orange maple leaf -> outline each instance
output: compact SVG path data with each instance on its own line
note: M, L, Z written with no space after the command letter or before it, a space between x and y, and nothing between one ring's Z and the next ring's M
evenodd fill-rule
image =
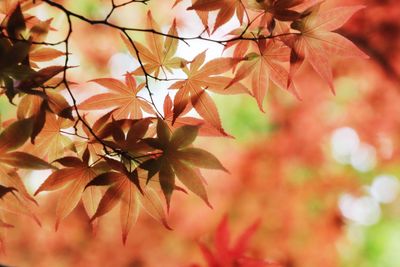
M305 17L292 23L291 27L301 33L283 36L280 38L292 48L290 59L291 68L290 73L291 80L304 61L305 58L311 65L315 72L327 82L334 94L333 78L332 71L329 62L329 55L339 55L345 57L356 57L369 58L366 54L356 47L352 42L340 35L332 31L337 29L347 22L354 13L365 7L358 5L357 6L341 7L336 8L323 12L319 12L321 2L302 13L306 15Z
M0 185L6 189L10 189L4 193L11 192L13 194L2 194L2 199L4 200L1 204L3 210L27 215L31 217L40 225L40 223L36 216L33 214L28 204L25 200L27 200L37 204L35 200L30 196L17 172L16 168L27 169L35 169L39 170L48 169L53 169L54 167L46 162L26 152L12 151L22 146L29 138L31 134L33 124L32 119L23 119L13 123L4 130L0 135Z
M290 49L281 42L273 40L262 39L258 41L256 52L252 52L246 55L246 60L243 61L236 72L235 76L226 87L228 87L238 82L247 77L251 77L251 86L253 95L257 101L259 107L263 112L263 101L269 87L269 80L273 81L277 86L283 89L287 89L289 74L287 68L289 67L286 65L289 59ZM297 96L297 93L293 83L289 89Z
M197 0L193 5L188 8L188 10L205 11L209 12L210 11L219 10L216 19L212 33L216 31L220 27L226 23L236 14L236 15L240 23L242 25L245 12L245 7L242 0L224 0L220 1L212 0ZM200 15L201 17L201 12Z
M98 94L93 96L83 102L78 107L83 110L95 110L106 109L116 107L120 107L115 110L113 115L115 119L124 119L128 118L135 119L139 119L143 117L143 111L153 115L154 113L153 107L144 99L137 96L138 92L146 85L143 83L137 86L135 79L129 74L125 74L125 83L113 78L106 78L94 79L92 81L112 91L113 92Z
M248 93L248 90L242 84L238 83L228 89L225 89L229 83L230 78L216 75L224 73L231 69L236 64L240 61L239 59L229 58L220 58L214 59L204 64L206 55L206 50L195 57L192 61L189 68L184 66L183 70L187 76L186 80L176 82L170 86L170 89L179 89L174 99L173 122L180 116L187 106L190 100L192 105L202 118L203 118L224 135L228 134L223 130L217 108L214 102L207 92L206 90L221 94L231 94Z
M34 195L44 191L52 191L64 188L61 196L58 201L56 211L56 219L55 228L58 229L60 221L70 214L72 212L82 198L85 209L89 216L91 216L95 213L96 204L94 204L100 200L100 192L94 188L84 192L85 187L92 179L98 175L99 171L98 165L93 165L89 164L90 156L89 150L86 149L81 159L76 157L66 156L55 161L66 167L55 171L50 175L36 191Z
M199 168L215 169L227 171L216 157L210 153L202 149L194 148L190 146L198 135L198 126L192 126L186 125L177 129L171 134L169 127L165 121L158 119L157 126L157 138L148 138L143 140L150 146L162 152L160 157L149 159L139 166L149 172L148 179L149 181L155 173L159 173L159 179L160 185L166 199L168 209L173 190L176 190L175 181L175 176L191 191L201 198L210 206L208 199L207 193L204 186L204 179L200 172Z
M168 36L164 37L162 35L153 33L145 33L147 47L138 42L133 41L134 44L138 51L134 49L131 42L124 36L121 37L133 57L137 59L139 57L143 66L139 67L130 74L136 75L144 75L143 67L148 74L153 74L158 77L161 69L166 76L165 70L171 73L173 69L181 68L186 64L186 60L175 56L178 46L179 40L176 38L172 38ZM152 29L158 32L161 32L158 24L154 20L150 11L147 14L147 25L148 29ZM168 32L168 35L173 36L178 36L176 25L176 21L174 20Z
M86 187L88 189L94 186L101 186L110 185L100 200L100 201L95 213L91 218L92 221L99 217L104 215L110 211L120 202L120 219L122 231L122 238L124 245L130 230L138 218L141 207L145 209L150 215L162 223L167 229L171 229L168 224L161 200L153 188L146 186L141 190L137 185L139 178L145 179L143 170L136 169L132 171L127 170L123 163L107 158L106 161L114 167L114 171L106 172L99 175L92 180Z

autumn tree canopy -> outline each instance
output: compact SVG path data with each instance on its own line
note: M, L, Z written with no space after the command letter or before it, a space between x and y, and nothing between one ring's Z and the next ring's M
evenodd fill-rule
M360 33L355 23L344 26L355 14L368 11L368 6L337 1L291 0L224 0L160 1L154 0L94 1L98 12L90 12L67 1L37 0L5 0L0 3L0 75L1 95L8 110L1 123L0 152L1 243L7 245L6 231L11 235L17 230L9 214L20 217L27 216L41 226L42 217L37 215L38 197L55 190L58 202L52 211L55 229L62 228L64 220L82 204L92 230L101 232L100 221L118 205L122 240L125 244L140 214L147 213L169 230L177 228L169 220L169 213L181 208L175 197L184 200L193 194L211 208L215 205L210 195L207 175L239 175L237 167L232 169L228 159L215 156L206 140L235 138L235 134L224 128L217 99L227 99L233 95L239 98L251 98L259 113L277 122L277 134L259 142L260 147L252 161L241 160L242 166L252 166L262 157L269 158L264 163L269 171L270 188L258 187L262 191L273 191L264 200L271 203L279 197L294 205L304 199L278 182L283 172L289 171L286 160L298 157L300 162L323 169L321 150L314 150L308 143L320 141L329 129L327 125L306 129L297 129L295 119L301 122L322 112L316 97L330 90L329 100L339 94L335 77L341 73L334 67L345 60L366 65L370 56L390 77L397 71L367 36ZM293 253L286 258L264 255L246 256L246 247L262 221L257 221L249 226L232 246L229 240L226 216L218 226L214 250L200 241L199 247L209 266L299 266ZM122 50L128 60L124 72L113 75L103 70L110 55ZM328 170L325 174L332 175L333 186L329 192L355 189L354 185ZM32 191L26 186L33 177L28 170L47 170L45 180ZM328 216L331 229L338 229L339 213L333 207ZM276 97L279 91L301 108L287 109L281 97ZM317 183L303 188L304 192L324 192L325 186ZM260 173L250 174L250 168L244 175L248 188L258 188L248 176L256 177ZM125 20L124 13L134 11L141 15L136 20L130 12ZM332 240L333 230L326 231L326 240ZM282 225L290 219L278 216ZM159 9L165 9L167 16L161 17ZM274 189L280 188L281 196ZM203 136L205 141L197 142Z

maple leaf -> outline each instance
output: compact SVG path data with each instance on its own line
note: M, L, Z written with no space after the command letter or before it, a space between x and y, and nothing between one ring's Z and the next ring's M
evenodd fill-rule
M146 135L150 136L154 135L153 133L147 134L149 126L152 122L153 118L147 118L135 120L128 119L116 120L112 118L111 122L108 122L115 110L112 110L101 117L92 125L90 130L87 125L82 125L82 128L89 139L81 142L76 142L77 147L83 147L87 146L91 154L95 158L100 158L103 150L107 151L110 148L115 151L122 152L126 157L133 158L137 156L144 157L143 153L147 152L149 146L141 140Z
M290 49L281 42L279 41L262 39L257 42L257 50L246 55L246 60L244 60L238 68L234 77L227 86L228 87L240 81L249 76L251 80L252 93L256 100L261 111L263 111L263 101L266 95L269 85L270 80L282 89L287 89L289 74L287 68L284 64L289 61ZM298 96L293 83L288 90Z
M59 93L54 91L48 91L45 96L29 95L24 95L19 102L17 112L17 116L19 119L32 117L37 116L37 117L44 116L46 111L56 114L61 117L69 119L74 120L72 113L72 107L68 103L66 99ZM36 129L38 134L41 129Z
M154 111L151 105L145 100L137 96L138 92L146 85L143 83L137 86L135 79L129 74L125 74L125 83L113 78L105 78L90 80L92 81L112 91L113 92L98 94L93 96L83 102L79 106L79 108L85 110L97 110L118 107L113 114L116 119L123 119L128 118L135 119L139 119L143 117L143 111L154 115Z
M87 136L87 140L75 142L76 147L88 147L92 157L101 159L103 150L109 151L110 147L113 151L118 151L131 158L135 157L137 155L143 156L142 152L149 148L147 144L143 143L141 140L147 133L149 126L152 122L153 118L146 118L134 120L128 119L115 120L112 116L113 114L118 108L105 114L99 118L90 127L90 123L82 124L82 129Z
M198 0L192 4L187 10L205 11L209 12L210 11L219 10L216 19L212 33L213 33L220 27L226 23L236 14L240 24L244 23L243 22L243 18L245 13L245 9L244 5L241 0L222 0L218 1L214 0Z
M86 187L87 188L94 186L109 186L100 201L95 213L90 219L93 220L109 212L120 202L120 219L122 231L122 240L125 245L130 230L137 220L141 206L152 216L162 223L167 229L171 229L168 224L166 218L161 202L156 192L151 187L147 186L142 190L139 184L139 175L143 176L143 171L138 169L131 171L128 170L123 163L107 158L106 160L113 169L113 171L103 173L94 178Z
M46 157L48 161L53 161L57 159L62 157L67 149L72 150L73 148L73 143L71 139L63 133L63 131L73 126L74 121L68 120L64 118L60 117L48 112L44 112L45 118L42 118L43 127L35 140L35 145L31 144L24 149L32 149L33 153L34 154L41 157Z
M39 96L46 99L46 93L40 90L34 89L42 86L47 82L53 78L53 77L67 69L63 66L53 66L44 68L38 71L35 71L28 66L20 63L18 60L19 56L14 57L13 54L10 54L6 51L0 51L0 55L3 54L8 54L8 57L12 57L14 59L11 61L7 61L5 67L1 62L0 65L1 72L0 78L0 82L4 83L4 90L10 102L13 103L13 100L16 95L21 93ZM20 49L17 44L13 46L12 53L19 53L18 50Z
M125 243L127 236L132 225L135 224L139 214L139 203L137 190L135 186L125 174L114 172L108 172L96 177L88 186L95 185L99 185L98 183L102 180L108 179L106 185L111 184L101 199L95 213L90 220L93 220L105 214L117 205L118 202L121 202L120 209L120 218L121 222L123 243ZM100 184L104 186L104 183Z
M16 41L12 42L6 38L0 38L0 83L4 89L5 93L8 98L10 103L13 103L14 98L19 92L15 85L15 81L20 81L28 79L36 73L29 65L27 60L31 46L29 42ZM25 23L19 5L17 7L10 17L7 24L7 29L8 35L12 38L16 38L25 28Z
M363 6L358 6L340 7L319 13L320 3L303 12L305 14L304 18L293 22L290 27L301 32L290 36L282 36L282 39L292 48L291 52L290 61L291 66L290 71L291 79L306 59L311 65L315 72L327 82L334 94L333 78L332 71L329 62L329 55L339 55L345 57L356 57L369 58L366 54L356 47L353 43L337 33L333 32L347 22L354 13L365 7Z
M174 98L173 124L185 109L190 101L195 110L199 113L201 117L209 123L224 135L227 135L223 129L216 105L207 92L206 89L219 94L231 94L248 93L248 90L242 85L238 83L228 89L225 89L229 83L230 78L217 75L227 72L229 70L240 61L240 59L228 58L220 58L214 59L204 64L206 54L206 50L195 57L191 63L189 68L185 67L183 69L187 76L187 79L183 81L178 81L171 85L169 89L179 89Z
M124 121L125 124L129 124L129 129L126 134L124 132L121 126L118 121L114 121L105 126L103 133L100 133L102 137L106 135L111 134L113 138L113 141L104 141L107 145L116 149L127 152L130 156L134 157L143 153L148 147L142 140L148 130L149 126L152 122L152 118L145 118L147 119Z
M302 4L303 4L304 0L273 0L265 1L249 0L247 4L249 8L257 10L262 10L272 15L272 18L282 21L292 21L299 18L301 14L298 12L292 9Z
M33 49L32 42L41 42L40 37L47 34L46 28L41 25L34 26L30 30L31 36L26 40L20 40L27 28L21 5L23 3L18 1L12 11L7 17L4 27L7 33L7 37L0 38L0 81L3 85L4 90L11 104L14 98L17 94L24 93L34 95L46 96L44 92L34 89L41 86L46 82L67 68L64 66L51 66L35 71L30 64L29 56L29 52ZM10 3L5 3L6 9L13 5ZM27 7L32 7L36 4L30 5L29 2ZM32 21L32 19L26 21Z
M50 30L55 30L57 29L51 27L51 23L53 19L53 18L48 19L44 21L39 20L37 17L31 17L25 22L27 22L27 26L29 29L30 39L34 42L38 43L39 42L44 42ZM37 47L35 46L37 45L32 45L33 48Z
M6 165L12 168L37 169L44 169L55 168L43 160L25 152L15 151L11 151L22 146L26 141L29 137L32 130L32 119L23 119L13 123L4 130L0 135L0 170L5 173L10 169L4 166ZM15 188L17 189L20 187L16 185ZM6 178L3 182L7 183ZM6 173L5 176L9 176ZM1 181L4 178L0 178ZM10 178L9 180L14 180Z
M104 145L99 142L97 138L101 139L105 139L112 135L113 129L109 129L115 127L115 122L111 126L108 122L116 109L113 109L96 120L92 125L85 120L86 124L82 124L82 129L88 140L78 141L75 142L75 147L79 150L84 151L87 146L90 153L94 160L97 160L101 155L104 149ZM89 130L88 125L90 128Z
M45 94L43 92L33 89L41 86L48 81L60 73L61 73L67 69L65 66L50 66L41 69L26 78L22 80L16 88L17 90L28 94L39 95L44 97Z
M10 192L15 190L15 193L6 196L7 198L1 203L2 209L12 212L24 214L30 216L39 224L41 224L36 217L31 211L25 200L27 200L37 204L35 200L30 196L15 168L26 169L34 169L38 170L49 169L54 169L54 167L46 162L26 152L12 151L20 147L29 139L32 129L32 119L23 119L15 122L8 126L0 135L0 184L4 190L4 188L12 189ZM2 198L7 191L6 189L2 195Z
M185 125L175 130L172 135L166 122L158 118L157 127L157 138L148 138L144 140L154 148L162 151L161 155L154 159L150 159L141 164L140 167L149 171L148 178L149 181L154 174L159 173L159 180L161 188L166 199L168 210L172 193L176 189L175 182L175 176L191 191L201 198L210 206L204 184L204 180L198 168L217 169L227 171L215 156L204 150L197 148L189 147L195 139L198 133L198 126L193 126Z
M65 53L56 49L48 47L43 48L41 47L37 47L31 51L29 55L29 59L34 62L43 62L53 60L57 58L65 55Z
M128 48L132 56L137 59L139 57L147 74L154 74L154 76L158 77L161 69L166 76L165 69L172 74L172 69L182 68L186 64L185 60L179 57L175 57L178 45L178 39L169 37L168 36L164 37L159 34L149 33L145 33L147 47L138 42L133 43L137 47L139 55L137 53L133 48L129 40L124 36L121 37ZM161 32L159 27L153 18L150 11L147 14L147 27L156 31ZM178 36L176 26L176 21L174 20L167 34L173 36ZM144 75L142 67L139 67L130 74L135 75Z
M275 262L252 258L245 256L246 251L251 238L254 235L260 224L260 221L258 220L245 229L237 239L233 246L231 246L230 235L227 216L224 216L217 228L215 238L215 250L214 252L202 243L199 243L201 251L209 267L223 267L228 266L251 267L277 267L282 266Z
M44 191L54 191L63 188L62 195L59 199L57 204L55 229L57 230L60 222L63 219L71 213L82 198L82 200L86 211L90 218L94 213L98 202L100 198L100 192L94 188L84 192L85 186L95 177L96 177L102 166L98 164L93 165L89 164L90 158L90 154L88 149L86 149L81 159L77 157L69 156L57 159L56 161L66 168L64 168L54 171L33 194L36 195Z
M19 119L28 118L32 117L33 121L33 128L31 138L32 143L34 143L37 135L41 132L46 123L46 115L47 111L56 114L60 117L70 119L71 121L74 120L72 113L72 107L68 103L64 97L60 93L53 91L48 91L45 96L29 95L24 95L19 102L17 112L17 116Z
M226 136L219 131L209 123L201 119L197 118L184 116L188 111L192 108L189 102L186 109L182 112L178 118L174 122L173 113L173 103L169 95L167 95L164 100L163 108L164 116L165 121L171 129L176 129L182 126L186 125L199 126L199 136Z
M204 27L204 31L206 31L209 35L210 33L208 25L208 17L209 19L208 13L210 12L204 11L196 10L196 12L201 21L201 22ZM174 8L178 4L183 1L181 0L176 0L173 5ZM192 4L194 4L196 0L191 0Z

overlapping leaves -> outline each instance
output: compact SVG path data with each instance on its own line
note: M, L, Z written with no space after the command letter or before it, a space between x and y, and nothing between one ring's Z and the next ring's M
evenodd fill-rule
M108 163L113 166L113 170L108 172L103 173L93 179L87 186L88 189L93 188L95 186L109 186L102 197L94 214L91 218L92 221L111 211L119 202L120 206L120 220L122 232L122 240L125 243L130 230L135 223L139 215L141 209L143 209L149 213L154 218L162 223L166 228L171 229L168 224L162 204L161 200L155 190L151 187L147 186L142 189L139 184L139 175L143 176L141 170L135 169L133 171L129 171L123 163L111 159L107 159Z
M195 57L192 61L189 67L184 67L183 70L187 76L186 80L176 82L170 86L170 89L179 89L174 99L173 122L180 116L188 105L190 103L199 114L204 119L224 135L228 135L224 131L216 105L206 90L221 94L231 94L248 93L247 89L242 84L238 83L226 90L226 88L231 79L220 75L228 71L240 61L240 59L228 58L217 58L205 63L206 50Z
M191 191L203 199L209 205L210 205L204 185L205 180L202 176L198 168L217 169L227 171L216 157L204 150L197 148L191 147L192 142L194 141L198 133L198 126L192 126L186 125L179 128L171 134L169 127L163 120L159 119L157 123L157 138L150 138L146 139L147 144L160 151L160 156L156 158L150 159L141 164L140 167L148 170L148 181L157 173L159 174L159 181L168 206L169 207L172 194L176 188L175 181L175 176Z
M198 0L193 3L194 4L187 9L189 10L193 10L207 12L218 10L218 11L213 31L214 32L220 27L225 24L235 15L236 15L241 25L244 19L245 11L244 1L240 0L224 0L220 1L210 0Z
M28 202L37 203L28 193L18 173L17 174L18 169L34 169L38 170L49 169L55 168L43 160L31 154L24 152L15 150L21 147L30 137L32 129L32 119L23 119L10 124L0 135L0 184L2 191L1 198L5 198L1 204L3 210L15 213L21 213L30 216L39 223L38 220L31 210ZM7 194L8 192L12 192L12 194Z
M33 47L32 42L41 41L47 33L49 24L40 22L29 29L29 38L22 40L23 34L27 28L20 4L17 4L5 22L2 22L1 28L5 28L5 33L1 32L0 37L0 82L10 102L13 102L14 97L18 94L28 94L41 96L45 98L45 94L41 91L36 89L61 72L65 71L65 66L52 66L36 70L30 65L29 54ZM62 55L62 53L52 56L55 58Z
M26 18L24 11L35 5L35 1L30 4L26 1L5 1L0 12L4 13L0 35L0 85L11 103L18 98L17 121L10 124L0 135L0 196L2 209L27 214L36 220L27 203L36 201L27 193L17 169L46 169L54 167L38 157L57 162L59 166L36 191L35 195L43 191L62 190L56 211L56 227L82 200L90 220L94 222L119 204L123 243L142 208L169 228L157 188L160 188L169 209L173 191L181 189L179 182L210 205L205 187L205 179L200 172L200 168L226 170L217 158L205 150L193 147L192 144L198 135L228 136L223 127L216 105L210 96L210 92L221 94L252 94L261 110L271 82L283 89L287 89L298 96L293 80L296 73L304 61L308 61L314 69L333 89L332 76L328 55L366 57L351 42L333 31L342 26L361 6L343 7L319 13L320 3L302 11L301 5L315 1L289 0L270 1L212 0L193 0L187 10L195 10L206 29L197 38L236 48L232 57L222 57L206 61L206 50L189 60L175 56L180 42L193 39L179 36L175 19L165 35L149 11L146 19L145 44L126 37L129 31L123 30L123 41L141 66L125 75L125 82L112 78L104 78L91 80L110 91L94 95L78 105L72 96L72 107L61 93L52 89L62 84L67 85L66 77L55 86L47 85L55 76L66 71L66 66L52 66L40 69L39 64L65 55L62 51L43 45L52 20L42 21L35 17ZM219 226L216 254L203 247L203 251L210 266L226 266L242 262L244 247L255 226L248 229L233 249L229 248L226 221ZM185 78L176 78L169 89L177 90L173 100L168 95L164 102L164 118L158 110L153 99L147 100L137 94L144 88L151 92L149 80L170 81L176 71L185 73ZM230 32L232 39L220 41L202 37L204 33L212 34L235 17L242 26ZM112 110L91 123L92 114L79 114L83 110L105 110ZM211 28L208 20L210 11L217 13L215 22ZM22 147L33 154L14 150L24 145L30 137L33 144ZM186 116L193 108L201 118ZM241 82L250 81L250 91ZM9 227L9 224L0 220L0 227ZM136 78L145 78L143 83L137 84Z
M56 221L55 228L57 229L61 220L68 216L77 205L82 198L86 210L89 216L92 216L95 210L95 206L100 197L99 192L94 190L89 190L84 193L84 190L86 186L98 173L101 169L101 165L94 165L90 164L90 154L88 149L86 149L81 159L77 157L68 156L56 160L56 162L60 163L64 168L54 171L36 191L35 195L44 191L51 191L64 188L61 196L57 203L56 214Z

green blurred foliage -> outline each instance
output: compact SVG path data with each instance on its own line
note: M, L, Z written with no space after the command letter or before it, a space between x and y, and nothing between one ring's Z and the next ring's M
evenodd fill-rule
M234 136L239 142L253 142L255 138L259 138L266 135L274 130L274 126L270 121L267 115L260 112L253 98L242 96L237 96L213 95L220 112L221 119L227 132ZM268 110L267 106L266 110Z
M388 219L384 215L380 222L372 226L359 226L353 225L348 228L347 235L351 237L347 244L343 248L342 254L343 256L343 267L398 267L400 262L400 221L393 219Z
M0 108L1 120L3 121L8 119L12 117L13 116L16 109L17 108L9 103L7 98L3 97L1 98L0 99Z

